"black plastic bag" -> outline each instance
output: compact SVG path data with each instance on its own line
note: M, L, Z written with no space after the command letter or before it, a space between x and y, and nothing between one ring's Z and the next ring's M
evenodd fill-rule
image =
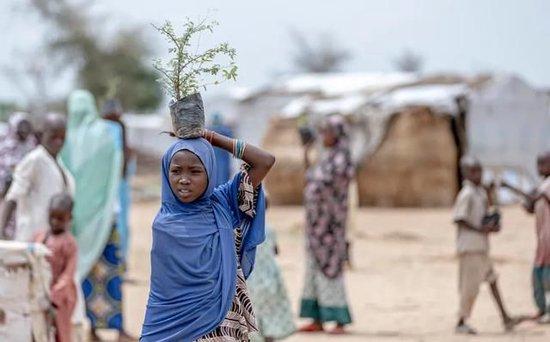
M494 213L487 215L484 216L482 220L482 225L488 225L490 224L495 226L500 227L501 218L501 214L498 212L494 212Z
M188 96L177 101L172 101L170 104L170 113L172 122L173 132L177 138L188 139L201 137L205 126L204 106L200 93L196 93Z
M298 129L302 145L306 145L314 141L315 139L315 132L312 127L306 126L302 126Z

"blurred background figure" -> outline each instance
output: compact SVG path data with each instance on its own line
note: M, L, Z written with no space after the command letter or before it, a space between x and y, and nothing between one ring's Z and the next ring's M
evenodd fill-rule
M0 203L2 203L5 195L11 183L12 178L12 174L16 166L23 158L27 154L36 146L37 142L33 135L33 129L28 114L23 112L17 112L12 114L9 120L7 136L3 137L0 143ZM4 232L4 239L13 239L16 225L13 213L10 218L7 226Z
M230 178L232 169L231 160L231 155L226 151L217 147L214 147L214 151L217 165L216 176L217 186L226 183ZM217 133L221 134L230 138L233 138L233 130L229 125L225 123L224 117L220 112L216 112L212 114L211 123L209 129Z
M258 247L256 252L255 269L247 281L259 331L259 337L256 333L251 340L259 342L261 341L270 342L285 338L292 334L296 329L293 319L291 307L283 277L276 258L279 253L275 232L266 224L266 240ZM266 195L266 209L269 209L269 199Z
M122 177L120 181L119 192L119 209L117 229L118 229L120 238L120 256L125 267L127 267L127 262L130 237L129 217L132 199L131 194L131 180L136 172L136 160L134 152L128 143L127 131L126 126L122 118L123 111L121 103L116 99L109 99L104 104L102 111L103 118L113 122L120 127L122 134L122 144L123 158Z
M58 162L57 158L65 140L66 128L66 121L63 115L52 113L47 115L44 121L44 133L41 143L25 156L17 165L13 173L13 180L5 196L3 205L0 211L0 230L5 230L11 215L16 214L16 226L13 239L18 241L31 242L35 232L48 226L48 208L51 197L58 193L66 191L72 193L74 192L74 184L72 176L66 168Z
M347 299L343 274L345 261L349 259L347 255L346 228L349 184L354 174L354 169L351 158L348 128L344 118L337 115L326 117L322 123L320 137L325 150L319 161L312 165L310 161L309 151L312 146L311 142L305 145L305 163L307 170L305 191L306 231L306 268L300 310L300 317L313 319L311 323L302 327L300 332L318 332L324 330L324 324L328 322L335 322L336 326L329 332L335 334L345 334L344 327L352 322L350 311Z
M120 248L120 240L117 227L118 222L119 189L123 167L123 137L120 125L104 120L99 116L93 95L85 90L76 90L70 96L68 102L68 120L67 141L61 155L63 161L76 180L75 206L73 212L73 232L79 247L77 275L79 281L81 282L86 304L86 312L91 324L91 340L100 340L96 332L100 329L113 329L119 332L119 341L133 340L125 333L123 325L122 294L123 267L119 252Z

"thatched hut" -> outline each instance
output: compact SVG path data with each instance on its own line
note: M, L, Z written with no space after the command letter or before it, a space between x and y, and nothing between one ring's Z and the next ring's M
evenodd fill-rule
M363 205L376 206L404 206L425 207L450 205L456 195L459 183L458 162L461 149L457 140L453 116L438 114L428 107L412 107L392 114L388 119L385 131L381 140L371 153L367 153L358 161L357 176L359 203ZM297 205L302 203L304 176L303 152L297 132L297 120L292 118L273 118L270 122L264 140L263 145L277 156L277 163L266 179L266 185L271 195L273 204Z
M296 119L290 118L272 118L268 126L262 145L277 157L277 161L265 181L265 185L270 195L270 202L276 205L298 205L302 204L302 194L304 186L305 167L303 161L303 151L297 131L297 126Z
M390 118L384 138L375 152L360 162L357 173L357 178L360 204L371 206L408 206L421 207L446 206L452 203L457 193L459 181L458 164L460 149L455 138L456 134L453 130L453 116L437 114L428 107L412 107L396 113Z
M272 195L272 201L277 204L301 204L304 178L303 153L298 136L296 114L306 111L318 120L324 115L338 113L346 116L352 125L352 151L357 168L358 197L361 205L385 206L446 206L451 204L458 190L460 179L458 164L465 144L464 119L456 99L465 93L465 87L461 85L419 85L397 88L380 94L362 97L357 94L335 98L299 98L280 110L282 114L270 119L262 144L276 154L278 163L268 176L266 183Z

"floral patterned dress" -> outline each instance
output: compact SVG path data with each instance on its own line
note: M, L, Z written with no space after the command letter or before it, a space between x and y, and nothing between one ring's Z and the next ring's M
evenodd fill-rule
M300 317L309 318L320 321L335 321L340 324L347 324L352 321L347 302L343 276L343 269L347 256L346 231L348 192L349 185L354 172L350 152L347 127L342 117L334 116L327 120L328 128L332 130L336 138L336 144L329 148L319 162L310 169L307 174L305 193L306 227L306 271L300 311Z
M235 228L235 246L237 253L237 267L236 290L232 305L221 324L214 330L198 339L197 341L220 342L238 342L250 340L250 334L257 331L256 321L252 304L248 291L245 278L241 267L239 263L243 238L243 233L245 227ZM252 185L245 166L241 171L243 174L238 195L239 209L245 214L251 217L255 216L255 207L257 192Z

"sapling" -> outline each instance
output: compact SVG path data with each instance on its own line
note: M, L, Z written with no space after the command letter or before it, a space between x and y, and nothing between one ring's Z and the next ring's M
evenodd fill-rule
M184 30L181 35L175 32L172 24L168 21L161 27L154 26L167 40L170 45L169 49L170 59L164 62L159 59L155 60L154 67L160 74L159 82L164 90L171 98L170 108L175 136L182 138L191 138L199 136L204 128L204 109L199 91L207 88L207 86L230 80L236 80L238 67L235 63L236 50L224 42L205 50L199 50L201 33L212 33L218 22L206 18L197 23L188 18L183 26ZM224 64L219 62L220 57L225 57L228 61Z

